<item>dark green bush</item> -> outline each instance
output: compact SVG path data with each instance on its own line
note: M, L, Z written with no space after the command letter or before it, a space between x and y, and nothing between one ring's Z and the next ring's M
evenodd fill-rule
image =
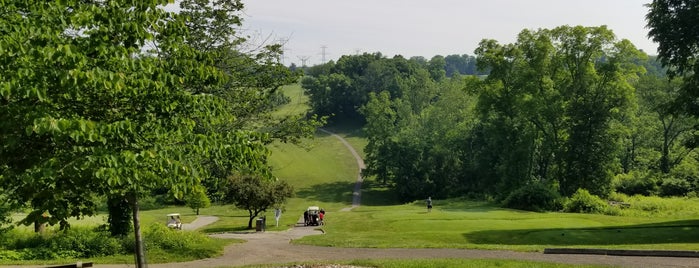
M625 194L631 196L635 195L639 195L650 196L656 194L658 190L657 180L652 174L648 173L636 172L631 173L620 176L616 179L614 187L617 192Z
M564 205L564 209L566 212L581 213L606 213L609 209L608 203L603 200L599 197L595 195L590 194L588 190L582 189L578 189Z
M560 209L560 195L552 188L540 183L533 183L524 186L511 193L503 202L503 206L509 208L532 211L552 211Z
M692 184L686 180L682 179L672 178L668 178L663 180L659 191L661 196L686 196L689 192L693 190Z

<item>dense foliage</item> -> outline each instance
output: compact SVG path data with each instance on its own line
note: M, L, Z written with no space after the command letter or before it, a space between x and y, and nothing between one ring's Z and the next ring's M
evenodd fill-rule
M4 1L0 14L0 165L0 188L14 208L25 207L29 212L23 224L60 224L63 230L69 227L67 218L93 215L104 200L108 200L110 229L113 235L124 235L133 223L136 240L140 240L138 216L139 200L158 191L179 198L201 185L212 188L232 174L254 174L259 179L272 179L266 159L269 153L265 146L273 140L292 141L311 135L320 122L296 116L272 116L273 108L286 100L279 97L279 87L297 80L299 75L277 62L282 52L280 44L265 44L249 50L245 39L239 35L241 2L237 0L178 1L181 7L176 13L164 7L169 0L134 1L108 1ZM144 265L144 257L138 256L139 267Z
M677 107L690 115L699 116L699 106L696 100L699 96L699 29L696 25L699 25L699 1L693 0L655 0L648 4L649 12L646 17L649 35L658 45L658 56L663 65L667 67L670 75L684 77L681 97L677 99Z
M523 30L513 44L501 44L494 40L483 40L476 51L477 66L488 76L461 76L445 67L448 57L435 57L429 61L418 57L407 60L399 56L387 58L377 53L341 57L337 62L311 68L303 84L316 112L364 121L368 143L365 149L367 167L364 174L392 187L404 201L425 199L427 195L438 198L461 196L491 197L515 206L515 200L531 199L531 204L522 208L547 211L561 204L552 200L558 195L570 197L581 188L597 196L605 197L615 191L631 194L661 195L687 195L696 190L697 169L689 168L697 165L694 136L696 120L672 109L674 101L681 93L682 78L668 80L656 59L638 50L627 40L620 40L606 27L561 26L554 29ZM551 194L531 195L533 185L554 190Z

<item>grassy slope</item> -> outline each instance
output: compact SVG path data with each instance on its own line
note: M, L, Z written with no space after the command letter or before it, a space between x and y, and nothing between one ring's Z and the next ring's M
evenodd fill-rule
M349 205L351 185L356 177L356 166L350 154L332 137L319 133L317 140L309 141L312 146L309 152L295 145L275 145L270 161L275 168L275 174L296 186L299 194L287 206L289 213L303 211L306 204L318 204L328 209L326 235L309 237L297 241L298 243L329 246L360 247L437 247L530 250L541 250L546 247L593 247L649 249L699 249L699 231L696 220L697 212L689 210L679 215L669 216L673 211L660 205L659 210L669 210L662 217L636 216L611 216L561 213L536 213L502 209L489 204L458 200L452 201L436 200L436 208L432 213L426 214L422 202L401 205L391 201L393 193L371 181L367 181L363 190L363 206L351 212L338 212L339 208ZM346 138L362 155L366 140L356 126L336 126L327 129ZM677 207L698 207L695 201L680 200L668 202ZM299 87L286 87L290 96L299 96L297 100L304 101ZM644 200L629 200L645 207L661 203L642 204ZM294 111L305 110L297 105L292 105ZM283 224L294 223L287 218Z
M439 199L435 204L435 208L431 213L427 213L422 202L402 205L377 207L363 206L355 211L328 214L328 224L324 227L327 235L300 239L297 243L329 246L354 247L459 248L500 249L532 251L539 251L547 247L589 247L643 249L676 249L699 250L699 221L687 218L659 218L614 216L562 213L538 213L501 209L488 204L464 201L441 205Z

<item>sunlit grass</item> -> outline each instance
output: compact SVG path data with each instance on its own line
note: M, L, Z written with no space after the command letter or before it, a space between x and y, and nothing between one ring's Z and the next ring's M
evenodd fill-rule
M408 248L453 248L498 249L525 251L540 251L548 247L575 247L598 248L699 250L699 220L694 217L666 217L662 218L563 213L538 213L504 209L482 202L435 200L435 209L428 214L422 201L409 204L390 206L363 206L350 212L327 213L326 235L308 237L294 241L297 243L324 246L347 247Z

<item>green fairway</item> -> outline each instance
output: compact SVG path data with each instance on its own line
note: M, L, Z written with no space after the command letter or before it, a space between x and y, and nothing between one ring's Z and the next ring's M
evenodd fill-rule
M435 208L431 213L427 213L422 202L393 206L363 206L350 212L329 213L327 216L326 235L302 238L295 243L328 246L346 247L411 248L457 248L500 249L530 251L540 251L548 247L591 247L634 249L662 249L699 250L699 221L691 218L662 218L611 216L590 214L550 213L537 213L503 209L481 202L460 201L441 207L437 199Z

